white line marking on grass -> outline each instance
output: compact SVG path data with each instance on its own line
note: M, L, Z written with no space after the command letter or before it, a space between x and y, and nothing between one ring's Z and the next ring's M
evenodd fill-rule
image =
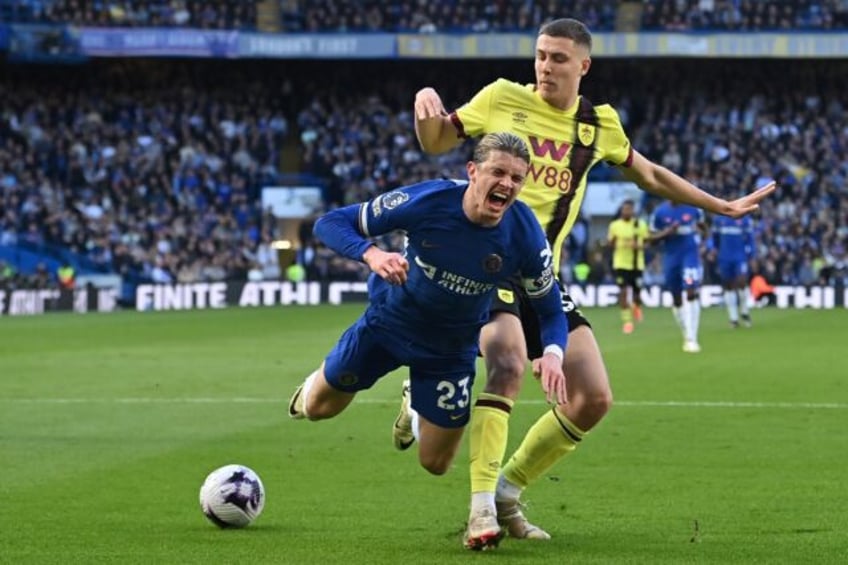
M286 403L288 399L278 399L258 397L122 397L116 398L60 398L43 397L39 398L0 398L0 403L7 404L267 404ZM614 406L626 407L689 408L741 408L764 409L837 409L835 410L848 409L848 403L781 402L712 401L615 401ZM398 402L394 400L371 398L361 398L353 402L361 404L393 405ZM538 399L521 400L519 404L546 405L545 401Z

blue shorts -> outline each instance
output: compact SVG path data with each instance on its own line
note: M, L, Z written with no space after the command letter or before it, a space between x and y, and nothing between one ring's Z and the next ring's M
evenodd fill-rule
M741 277L747 277L748 273L748 264L746 260L719 260L718 265L720 279L724 283L734 282Z
M700 259L697 251L680 255L665 255L664 261L665 289L674 294L678 294L685 290L699 287L703 276L703 271Z
M370 388L384 375L402 366L409 366L410 372L412 407L423 417L435 425L447 428L465 427L469 419L471 395L476 369L477 343L473 342L461 349L451 348L448 353L422 348L408 338L403 337L401 332L393 331L367 321L367 314L363 316L344 332L337 344L325 359L325 375L330 385L339 390L352 393Z

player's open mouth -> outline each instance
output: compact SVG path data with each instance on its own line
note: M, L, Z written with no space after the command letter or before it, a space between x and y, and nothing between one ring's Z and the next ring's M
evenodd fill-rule
M497 210L503 210L508 206L511 196L510 192L506 190L496 189L487 194L487 202L490 207Z

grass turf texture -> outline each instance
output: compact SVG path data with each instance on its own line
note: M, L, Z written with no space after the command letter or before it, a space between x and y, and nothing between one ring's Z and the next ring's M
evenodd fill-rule
M460 537L467 513L467 453L463 450L449 475L432 478L419 467L414 453L394 452L389 432L396 413L401 375L388 377L335 420L321 423L293 422L285 414L285 402L294 388L315 366L362 307L355 306L99 315L62 315L0 320L0 458L4 477L0 484L0 563L457 563L480 559L503 563L843 563L848 550L845 423L848 419L848 367L843 354L845 311L754 311L755 329L728 330L724 311L714 307L703 314L701 355L682 354L679 334L668 311L646 310L646 320L631 337L620 334L617 309L589 311L605 356L619 404L577 452L527 492L530 516L555 536L548 544L505 540L497 551L478 556L461 548ZM196 497L201 483L210 470L233 461L253 467L263 479L268 493L264 514L245 531L220 531L202 517ZM537 384L529 380L511 419L510 453L544 407Z

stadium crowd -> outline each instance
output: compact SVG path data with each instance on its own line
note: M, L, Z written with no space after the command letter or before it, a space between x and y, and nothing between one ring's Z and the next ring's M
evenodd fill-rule
M333 0L283 1L283 16L284 28L289 31L379 31L432 33L437 32L509 32L536 29L547 20L567 14L580 19L595 30L613 30L618 0L566 0L535 2L519 0L499 0L431 1L419 0L391 1L363 0L352 2Z
M280 18L279 27L282 32L472 32L476 33L524 31L536 30L545 20L566 15L580 19L595 31L614 31L621 0L565 0L534 2L523 0L393 0L279 0ZM0 0L0 7L7 7L9 21L48 23L69 23L82 26L180 27L251 30L257 28L257 0L227 0L218 2L190 0L30 0L19 1ZM843 0L803 0L791 2L783 0L641 0L641 28L645 30L678 31L827 30L848 28L848 4Z
M0 245L20 244L36 250L67 248L85 257L93 266L134 279L166 283L253 277L256 270L273 273L277 255L269 248L277 227L259 207L260 187L276 182L279 147L290 126L279 106L281 89L243 80L238 90L173 69L152 87L141 88L137 81L149 80L165 68L148 63L127 70L115 65L81 74L68 70L60 79L54 70L38 78L15 75L0 86Z
M223 64L215 71L192 64L135 63L93 65L82 71L10 72L0 89L0 245L22 244L37 248L69 247L101 269L118 272L134 280L161 282L279 277L280 271L272 241L278 236L276 221L260 205L260 188L279 181L283 150L300 154L301 171L326 180L325 196L331 206L360 201L403 184L437 176L462 177L468 148L439 157L425 156L418 147L412 126L411 103L416 88L429 84L444 93L446 105L454 108L473 90L496 76L527 76L526 64L516 61L491 70L463 62L405 67L397 76L377 84L366 83L356 77L376 76L378 63L339 67L311 62L270 71L268 65ZM670 62L637 66L607 60L592 70L583 92L593 101L614 103L637 150L717 194L735 195L776 178L780 192L764 204L757 225L756 267L772 284L831 284L848 279L848 122L842 97L848 78L845 64L811 64L791 70L791 80L775 83L784 63ZM578 224L567 244L565 278L575 283L611 281L608 263L587 219ZM365 268L337 258L312 241L308 227L301 230L299 258L310 278L363 278ZM709 283L715 280L714 254L704 249ZM596 168L592 180L614 180L611 168ZM647 217L658 201L647 195L640 207ZM658 282L657 261L651 260L647 281ZM292 91L311 93L308 97L292 97Z
M21 0L10 1L0 0L0 7L5 8L9 21L26 23L69 24L78 26L131 27L179 27L228 30L252 30L256 28L256 0L229 0L207 1L185 0Z
M750 31L773 30L785 31L800 30L824 30L843 29L848 27L848 4L842 0L800 0L796 1L774 0L645 0L643 4L642 30L681 31Z

